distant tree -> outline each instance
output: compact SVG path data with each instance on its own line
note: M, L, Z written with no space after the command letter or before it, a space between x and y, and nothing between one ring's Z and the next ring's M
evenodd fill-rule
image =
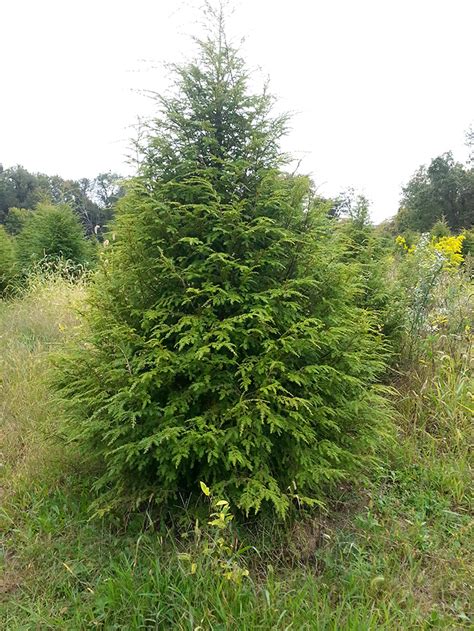
M95 202L99 212L92 218L95 224L94 229L96 233L103 234L114 216L115 207L119 199L124 195L125 191L122 177L115 173L108 172L99 174L97 177L90 181L87 193L88 197Z
M332 200L331 206L328 212L329 217L338 219L344 217L348 216L351 205L355 196L355 192L353 188L348 188L340 193L339 195Z
M356 193L355 189L349 188L339 194L332 202L331 208L328 213L330 217L342 219L347 218L354 220L362 225L369 221L369 201L364 195Z
M466 134L466 138L465 143L468 148L469 152L469 163L473 168L474 166L474 127L471 126L467 131Z
M93 181L86 178L78 180L65 180L57 176L49 177L52 202L56 204L67 204L78 216L87 234L91 235L95 233L95 226L103 224L103 220L105 216L110 220L111 214L99 205L93 197Z
M9 209L8 213L5 219L4 225L5 229L10 235L14 236L20 233L32 213L32 211L25 208L18 208L14 207Z
M13 231L19 213L7 220L10 208L16 208L34 210L38 203L67 204L78 216L87 234L91 235L97 233L97 225L103 230L113 217L115 204L124 192L120 176L114 173L103 173L92 179L83 178L78 180L64 179L59 176L50 176L39 173L31 173L19 165L8 169L1 169L0 174L0 224L11 224Z
M93 256L91 243L86 240L84 232L78 218L68 206L64 205L55 206L46 204L40 204L37 209L27 220L22 230L17 237L17 254L20 267L24 271L34 264L44 259L53 260L63 259L86 266L90 264Z
M375 226L377 232L386 242L393 241L393 239L397 234L397 228L395 222L395 217L391 217L384 220Z
M396 345L400 331L399 306L398 294L393 280L388 273L387 257L389 257L392 249L393 236L388 236L379 228L375 228L370 218L370 202L364 195L358 194L352 189L348 189L340 198L340 219L336 225L336 229L343 235L346 242L346 251L345 255L348 262L354 261L357 263L361 282L361 291L358 297L358 303L361 307L369 309L377 315L378 324L387 339Z
M421 166L404 188L401 206L396 218L397 227L399 232L410 230L421 232L428 232L435 223L444 217L450 229L456 232L472 226L474 222L474 171L455 161L451 153L446 153L431 161L429 167Z
M13 207L33 209L38 203L49 199L49 190L47 177L33 174L29 172L21 166L17 166L7 169L3 169L0 173L0 223L4 223L9 209Z
M430 232L431 236L437 239L451 235L450 234L450 229L443 215L443 217L435 223L432 227Z
M93 196L101 208L108 209L112 208L120 198L124 195L125 191L123 185L123 178L116 173L108 172L99 174L92 182L92 188Z

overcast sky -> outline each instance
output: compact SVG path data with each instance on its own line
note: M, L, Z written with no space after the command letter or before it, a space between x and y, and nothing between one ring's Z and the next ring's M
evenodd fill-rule
M279 98L279 108L295 112L291 132L284 145L302 160L301 170L312 174L322 194L332 195L351 185L367 195L373 203L373 218L378 221L397 212L401 186L419 165L450 149L458 159L465 160L464 132L474 120L474 0L235 0L236 9L229 26L233 37L246 36L242 51L251 68L262 68L256 77L270 77L273 91ZM20 163L28 169L72 178L92 177L103 171L130 172L125 160L137 117L150 115L153 103L139 92L144 89L165 90L169 80L161 62L181 60L192 52L190 34L199 34L198 0L40 0L0 0L0 86L0 161L6 167Z

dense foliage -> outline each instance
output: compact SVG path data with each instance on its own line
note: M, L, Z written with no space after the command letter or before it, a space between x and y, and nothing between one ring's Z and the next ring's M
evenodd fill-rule
M87 234L91 235L108 224L113 216L113 208L117 200L122 196L124 191L121 183L121 179L116 173L103 173L92 179L69 180L56 176L50 176L39 173L32 173L20 166L4 169L0 163L0 222L13 234L17 231L18 209L33 211L39 203L66 204L70 206L79 218Z
M69 261L74 264L86 266L91 263L93 256L92 244L86 240L83 229L77 217L69 207L65 205L54 206L46 204L40 204L35 212L25 221L24 225L16 239L18 260L21 270L26 271L33 265L44 259L51 261L61 259Z
M368 200L362 195L357 195L350 189L337 199L330 216L340 219L332 227L340 233L345 243L344 259L349 263L356 264L361 290L357 298L357 304L362 308L370 310L375 316L377 325L390 345L391 353L396 357L402 325L401 316L401 301L400 291L391 272L392 263L393 237L387 239L377 231L370 220Z
M0 228L0 296L3 294L10 284L15 275L16 269L16 260L14 244L12 240L6 232L2 225Z
M23 208L12 207L9 210L5 220L4 227L5 229L10 235L15 236L21 232L28 220L32 214L30 210Z
M78 330L74 305L83 304L84 284L42 271L14 301L0 303L0 430L2 437L2 528L4 555L1 581L5 592L0 614L0 626L5 629L42 628L81 629L87 627L188 629L192 620L204 628L267 629L416 629L429 628L470 629L473 554L472 521L472 336L468 325L472 314L472 289L463 265L448 268L433 280L431 265L424 265L425 254L434 255L430 240L411 252L402 247L391 266L412 306L419 304L419 287L429 288L421 312L410 307L405 334L410 339L410 321L417 312L421 316L411 341L415 346L413 360L397 371L392 422L398 428L398 441L382 445L383 465L375 469L364 485L343 485L328 514L299 512L297 520L281 524L263 519L250 525L231 519L234 507L211 495L211 507L197 521L181 506L175 529L160 511L128 511L92 520L87 509L94 496L92 486L98 471L70 441L66 447L55 439L55 431L64 421L43 379L51 358L48 349L59 347Z
M314 202L308 178L284 175L278 144L286 119L271 117L272 98L266 93L257 97L247 93L247 73L236 51L226 41L221 20L216 37L199 42L199 61L176 68L176 93L160 100L161 116L151 124L139 174L120 203L114 229L118 240L105 252L92 294L84 346L75 346L61 362L57 381L70 419L70 431L87 451L101 456L106 466L97 486L134 492L134 498L154 496L161 501L194 491L201 479L245 512L256 511L266 504L283 516L292 504L319 503L327 486L352 477L371 464L372 447L377 440L385 417L385 402L375 382L384 367L384 346L370 311L358 305L361 290L357 265L346 260L344 240Z
M401 207L396 218L397 230L403 232L411 230L421 232L428 232L435 223L444 217L450 229L456 231L472 228L474 221L474 168L455 161L451 153L446 153L432 160L429 166L421 166L403 190L403 195Z

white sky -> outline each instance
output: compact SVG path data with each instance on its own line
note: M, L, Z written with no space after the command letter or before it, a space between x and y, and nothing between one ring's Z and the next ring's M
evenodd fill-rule
M458 159L465 160L464 133L474 119L474 0L235 0L236 9L230 25L231 34L247 37L242 51L251 67L261 67L264 76L270 75L273 92L279 97L279 108L296 112L285 148L303 159L301 170L312 174L322 194L335 194L349 185L365 193L373 203L373 217L377 221L396 213L401 186L420 164L451 148ZM150 115L153 105L138 90L164 90L169 82L160 62L180 60L192 51L189 34L199 34L199 0L0 0L0 161L6 167L19 163L28 169L72 178L92 177L106 170L129 173L125 159L138 115Z

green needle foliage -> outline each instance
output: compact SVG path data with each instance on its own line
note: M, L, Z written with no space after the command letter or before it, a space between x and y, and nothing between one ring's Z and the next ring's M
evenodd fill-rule
M335 225L345 238L346 248L345 256L346 260L358 265L360 280L363 290L359 296L358 301L359 306L367 308L376 315L379 325L385 339L390 345L393 356L392 361L397 355L400 344L400 340L404 315L403 308L402 290L397 287L392 269L391 252L370 221L368 200L362 194L356 197L350 191L347 195L347 206L346 217Z
M104 468L96 486L111 492L111 498L130 491L137 501L153 495L160 503L198 490L201 479L247 514L267 506L284 516L293 504L320 504L328 485L351 479L372 463L372 448L382 430L386 413L383 392L375 383L384 366L383 342L374 329L371 313L356 305L360 289L354 266L344 261L342 242L314 203L309 178L286 175L281 169L284 159L278 146L287 118L271 116L272 99L268 94L248 95L248 74L236 50L226 42L221 14L217 16L217 34L199 42L198 61L174 68L177 88L171 96L159 97L161 116L150 125L141 167L118 206L114 245L106 250L92 290L85 340L59 361L57 384L68 413L70 433L91 453L103 458Z
M0 225L0 296L7 290L15 275L16 269L16 260L14 244L10 236L8 235L3 226Z
M69 261L75 264L87 266L90 262L93 254L91 243L86 240L84 232L79 220L70 208L66 205L39 204L36 211L32 212L26 220L22 229L17 238L18 261L23 271L27 271L30 267L45 259L52 261L61 259Z

